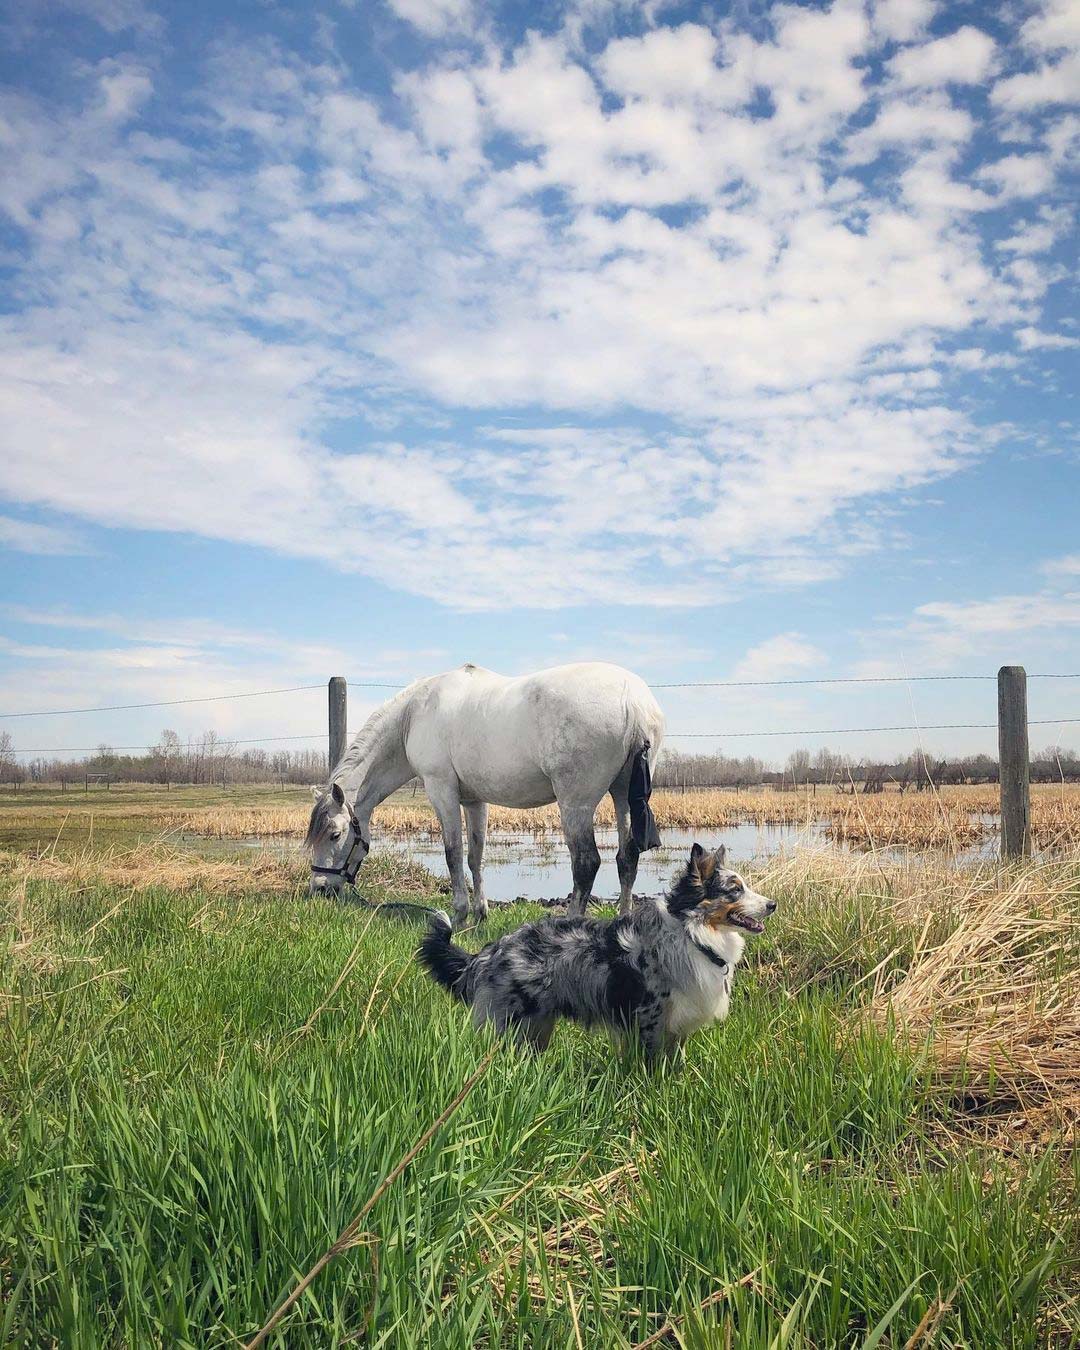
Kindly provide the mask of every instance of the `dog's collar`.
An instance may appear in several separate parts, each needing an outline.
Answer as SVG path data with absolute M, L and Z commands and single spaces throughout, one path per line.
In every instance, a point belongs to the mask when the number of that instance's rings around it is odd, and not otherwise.
M 723 970 L 727 968 L 728 964 L 725 960 L 717 955 L 713 950 L 691 937 L 690 940 L 693 946 L 709 960 L 714 965 L 719 969 Z

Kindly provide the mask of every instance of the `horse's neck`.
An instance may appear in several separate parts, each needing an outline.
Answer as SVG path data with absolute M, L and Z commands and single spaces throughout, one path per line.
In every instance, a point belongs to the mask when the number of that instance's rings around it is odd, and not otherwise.
M 354 799 L 354 809 L 361 820 L 366 822 L 375 807 L 412 777 L 413 771 L 407 760 L 401 735 L 399 717 L 390 717 L 378 726 L 361 754 L 353 755 L 351 746 L 336 775 L 347 795 Z M 356 742 L 365 738 L 363 730 Z

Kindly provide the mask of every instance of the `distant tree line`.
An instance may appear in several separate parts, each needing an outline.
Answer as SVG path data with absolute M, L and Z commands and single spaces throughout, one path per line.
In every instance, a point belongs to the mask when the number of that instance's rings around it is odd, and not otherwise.
M 268 749 L 237 744 L 210 730 L 183 740 L 174 730 L 165 729 L 156 744 L 143 754 L 119 753 L 104 743 L 87 757 L 65 760 L 42 755 L 24 764 L 19 761 L 10 733 L 0 732 L 0 781 L 54 783 L 80 780 L 86 775 L 103 775 L 112 781 L 154 784 L 308 784 L 325 782 L 328 774 L 327 755 L 322 749 Z M 939 785 L 997 783 L 998 760 L 986 754 L 943 757 L 924 755 L 919 749 L 893 761 L 854 756 L 826 748 L 794 750 L 780 769 L 755 756 L 736 757 L 717 752 L 686 752 L 667 747 L 661 753 L 653 778 L 655 786 L 675 789 L 715 787 L 733 788 L 769 786 L 787 789 L 829 784 L 846 791 L 924 791 Z M 1032 756 L 1031 780 L 1044 783 L 1080 781 L 1080 757 L 1075 751 L 1051 747 Z
M 240 746 L 211 730 L 183 740 L 175 730 L 165 729 L 156 744 L 143 754 L 120 753 L 103 743 L 92 754 L 74 760 L 42 755 L 23 764 L 16 759 L 10 735 L 0 732 L 0 780 L 51 783 L 82 780 L 85 775 L 103 775 L 112 781 L 153 784 L 309 784 L 325 782 L 328 774 L 326 751 L 314 749 L 291 749 L 269 750 L 260 747 Z
M 657 787 L 677 788 L 774 786 L 781 789 L 830 784 L 845 791 L 924 790 L 948 784 L 985 784 L 998 782 L 998 759 L 985 754 L 939 757 L 914 750 L 901 759 L 889 761 L 856 756 L 824 748 L 814 752 L 801 748 L 791 753 L 782 768 L 776 768 L 755 757 L 730 757 L 719 752 L 691 753 L 666 748 L 661 754 L 652 780 Z M 1080 782 L 1080 755 L 1071 750 L 1051 746 L 1031 757 L 1031 775 L 1033 782 Z

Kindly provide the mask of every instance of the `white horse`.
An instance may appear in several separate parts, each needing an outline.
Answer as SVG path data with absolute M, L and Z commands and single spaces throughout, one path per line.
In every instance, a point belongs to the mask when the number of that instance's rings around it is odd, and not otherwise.
M 557 802 L 572 863 L 573 889 L 569 912 L 583 914 L 600 862 L 593 827 L 594 810 L 605 793 L 612 796 L 617 824 L 621 912 L 629 911 L 641 844 L 650 845 L 639 825 L 636 841 L 630 827 L 632 782 L 639 812 L 642 793 L 635 763 L 654 762 L 664 734 L 664 717 L 648 686 L 633 673 L 606 663 L 577 663 L 511 679 L 472 665 L 415 681 L 372 714 L 333 771 L 330 789 L 317 790 L 305 843 L 312 851 L 311 892 L 334 891 L 353 881 L 370 848 L 370 818 L 375 807 L 415 775 L 421 779 L 440 823 L 452 885 L 456 924 L 468 914 L 468 894 L 462 859 L 462 807 L 466 816 L 473 914 L 480 919 L 487 913 L 481 874 L 489 804 L 526 808 Z

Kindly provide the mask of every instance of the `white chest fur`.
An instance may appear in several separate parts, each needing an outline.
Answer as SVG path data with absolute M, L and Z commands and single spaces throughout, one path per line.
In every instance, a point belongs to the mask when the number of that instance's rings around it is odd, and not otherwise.
M 697 936 L 701 944 L 725 964 L 721 967 L 700 949 L 691 947 L 691 979 L 685 986 L 673 990 L 668 1008 L 667 1029 L 672 1036 L 683 1038 L 704 1027 L 725 1019 L 729 1010 L 730 984 L 736 962 L 741 958 L 744 944 L 740 935 L 730 933 L 720 934 L 703 927 Z

